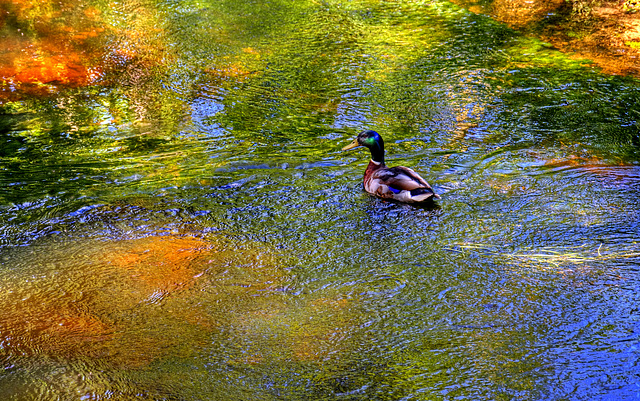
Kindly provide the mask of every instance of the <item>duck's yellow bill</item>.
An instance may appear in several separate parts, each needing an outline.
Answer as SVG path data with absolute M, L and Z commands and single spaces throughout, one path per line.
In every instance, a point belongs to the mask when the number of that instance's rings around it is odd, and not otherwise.
M 358 143 L 357 138 L 352 142 L 352 143 L 342 148 L 342 151 L 344 151 L 352 149 L 357 147 L 361 145 Z

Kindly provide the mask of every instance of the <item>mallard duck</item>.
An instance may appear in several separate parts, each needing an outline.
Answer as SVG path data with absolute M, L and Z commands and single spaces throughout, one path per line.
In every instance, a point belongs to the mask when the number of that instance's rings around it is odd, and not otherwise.
M 353 149 L 362 146 L 367 147 L 371 153 L 371 159 L 364 174 L 364 187 L 365 191 L 380 198 L 391 199 L 407 203 L 418 203 L 440 198 L 426 181 L 417 173 L 410 168 L 399 166 L 388 168 L 384 162 L 384 143 L 382 137 L 376 132 L 369 129 L 360 133 L 352 143 L 344 147 L 342 151 Z

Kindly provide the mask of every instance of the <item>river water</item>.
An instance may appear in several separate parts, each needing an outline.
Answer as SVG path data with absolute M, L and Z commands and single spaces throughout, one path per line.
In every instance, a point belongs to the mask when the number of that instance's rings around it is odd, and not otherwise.
M 575 59 L 504 25 L 443 0 L 413 1 L 326 0 L 30 1 L 3 2 L 0 108 L 0 390 L 3 400 L 622 400 L 640 398 L 640 137 L 640 81 L 603 74 L 587 60 Z M 425 208 L 375 200 L 362 191 L 362 176 L 370 155 L 364 150 L 339 151 L 363 129 L 376 129 L 385 139 L 388 164 L 410 166 L 430 182 L 443 199 Z

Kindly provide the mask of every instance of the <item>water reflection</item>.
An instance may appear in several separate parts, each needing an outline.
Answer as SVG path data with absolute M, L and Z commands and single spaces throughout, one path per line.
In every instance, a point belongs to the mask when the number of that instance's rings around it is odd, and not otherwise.
M 84 397 L 102 397 L 100 388 L 117 378 L 73 376 L 74 365 L 102 366 L 106 369 L 142 369 L 162 358 L 192 358 L 215 344 L 212 357 L 218 360 L 216 347 L 222 346 L 228 349 L 220 362 L 241 370 L 249 366 L 291 361 L 307 362 L 332 360 L 345 350 L 354 322 L 354 299 L 333 291 L 303 297 L 288 295 L 288 272 L 270 254 L 274 253 L 248 243 L 230 242 L 210 235 L 204 238 L 173 234 L 120 240 L 77 240 L 41 244 L 34 252 L 17 252 L 4 263 L 15 268 L 3 274 L 3 303 L 7 310 L 0 324 L 5 364 L 13 370 L 33 369 L 34 364 L 48 379 L 34 383 L 23 383 L 23 390 L 15 389 L 17 395 L 35 392 L 47 397 L 63 394 Z M 134 396 L 135 388 L 124 391 L 122 395 Z M 13 387 L 13 379 L 5 377 L 3 381 Z M 54 378 L 66 383 L 68 388 L 59 385 Z
M 95 81 L 100 74 L 101 45 L 96 45 L 96 38 L 106 34 L 99 10 L 92 6 L 78 8 L 76 2 L 67 2 L 3 1 L 0 5 L 0 9 L 3 16 L 2 25 L 3 34 L 2 45 L 6 50 L 0 62 L 0 73 L 3 79 L 2 96 L 4 101 L 25 92 L 45 95 L 49 93 L 50 85 L 60 84 L 74 86 L 83 86 Z
M 205 399 L 297 399 L 562 398 L 635 397 L 638 315 L 629 305 L 637 304 L 638 214 L 637 81 L 606 76 L 502 25 L 444 2 L 427 3 L 358 1 L 348 2 L 128 2 L 79 7 L 50 5 L 61 13 L 47 29 L 66 41 L 60 26 L 105 28 L 72 43 L 90 46 L 93 56 L 86 63 L 104 72 L 98 78 L 18 84 L 2 107 L 0 159 L 1 304 L 6 312 L 0 320 L 3 369 L 0 385 L 13 400 L 40 398 Z M 366 160 L 339 153 L 342 144 L 366 127 L 385 134 L 389 163 L 413 167 L 444 195 L 438 209 L 421 209 L 371 198 L 360 190 Z M 12 3 L 18 19 L 36 18 L 23 3 Z M 45 31 L 33 28 L 27 40 L 46 44 Z M 31 87 L 47 88 L 47 95 L 32 96 Z
M 522 28 L 547 18 L 559 9 L 565 5 L 563 1 L 555 0 L 544 0 L 540 1 L 536 0 L 527 1 L 507 0 L 496 0 L 491 2 L 483 1 L 459 1 L 453 2 L 470 8 L 468 9 L 475 13 L 483 13 L 490 14 L 498 20 L 517 28 Z

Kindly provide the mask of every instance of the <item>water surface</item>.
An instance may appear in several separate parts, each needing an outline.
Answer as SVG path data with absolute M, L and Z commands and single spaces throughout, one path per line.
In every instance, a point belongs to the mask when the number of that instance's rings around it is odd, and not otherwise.
M 635 399 L 640 393 L 639 231 L 640 181 L 638 125 L 640 85 L 636 79 L 604 75 L 586 60 L 576 60 L 484 16 L 476 15 L 447 2 L 305 1 L 191 1 L 69 2 L 14 2 L 3 4 L 2 37 L 0 143 L 0 321 L 1 390 L 6 400 L 146 399 L 165 400 L 379 399 L 384 400 L 468 399 Z M 384 135 L 388 164 L 412 167 L 430 182 L 443 199 L 431 207 L 415 207 L 377 200 L 362 192 L 361 177 L 370 156 L 363 150 L 344 153 L 339 150 L 362 129 L 374 129 Z

